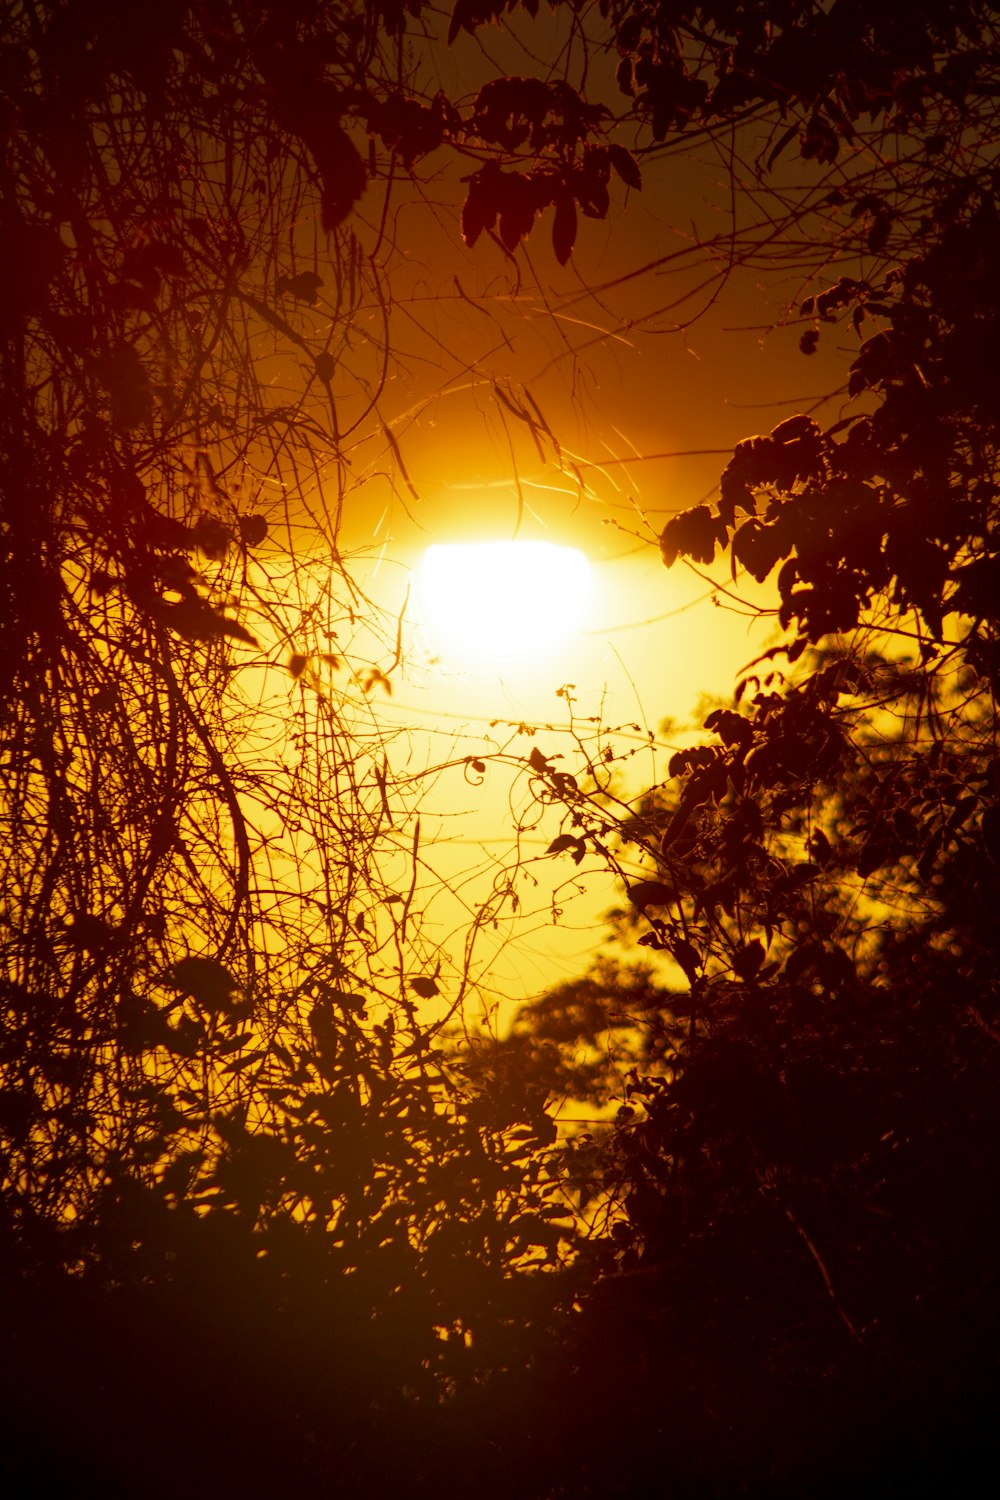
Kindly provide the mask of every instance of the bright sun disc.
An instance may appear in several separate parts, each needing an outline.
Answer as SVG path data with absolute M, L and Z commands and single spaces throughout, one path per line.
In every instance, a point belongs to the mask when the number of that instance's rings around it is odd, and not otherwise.
M 543 542 L 495 542 L 433 545 L 423 555 L 417 578 L 417 600 L 420 618 L 433 650 L 445 660 L 460 665 L 512 665 L 539 658 L 570 638 L 581 628 L 589 600 L 590 576 L 588 561 L 579 550 Z

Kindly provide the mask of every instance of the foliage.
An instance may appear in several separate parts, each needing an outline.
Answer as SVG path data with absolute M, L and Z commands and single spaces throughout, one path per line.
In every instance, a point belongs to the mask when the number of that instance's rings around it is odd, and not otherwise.
M 615 1128 L 603 1145 L 603 1180 L 614 1184 L 613 1264 L 594 1288 L 590 1317 L 620 1340 L 622 1367 L 643 1368 L 651 1389 L 681 1402 L 684 1447 L 704 1493 L 729 1492 L 733 1451 L 760 1485 L 794 1493 L 841 1449 L 826 1481 L 832 1494 L 862 1471 L 874 1490 L 909 1450 L 938 1473 L 978 1446 L 996 1408 L 996 1285 L 987 1244 L 996 1227 L 997 940 L 985 917 L 997 900 L 997 435 L 993 394 L 995 181 L 989 131 L 977 111 L 979 32 L 970 55 L 931 56 L 945 8 L 936 8 L 916 49 L 878 89 L 879 18 L 862 7 L 837 7 L 828 15 L 804 6 L 798 25 L 760 31 L 739 81 L 740 104 L 762 98 L 769 58 L 841 23 L 865 25 L 866 58 L 850 71 L 818 48 L 798 103 L 817 102 L 799 139 L 802 155 L 830 165 L 855 137 L 856 120 L 896 108 L 892 130 L 916 149 L 883 165 L 886 187 L 857 197 L 855 218 L 874 213 L 863 253 L 885 268 L 873 275 L 860 259 L 801 306 L 808 355 L 824 323 L 846 318 L 863 339 L 849 370 L 847 415 L 828 430 L 803 413 L 737 445 L 714 501 L 675 515 L 659 537 L 663 561 L 710 565 L 718 547 L 729 552 L 734 577 L 775 578 L 783 640 L 747 670 L 732 706 L 708 714 L 705 742 L 672 756 L 670 778 L 619 824 L 633 935 L 667 958 L 683 989 L 668 998 L 674 1053 L 663 1070 L 659 1026 L 647 1026 L 649 1062 L 630 1073 Z M 576 850 L 599 852 L 610 843 L 607 809 L 564 798 Z M 656 1418 L 630 1385 L 623 1402 L 666 1442 L 674 1423 Z M 938 176 L 936 151 L 961 152 L 968 172 Z M 919 194 L 904 174 L 920 153 Z M 733 1444 L 720 1459 L 713 1435 L 724 1430 Z M 657 134 L 677 125 L 661 113 Z
M 490 77 L 464 101 L 423 87 L 416 68 L 440 21 L 427 5 L 172 3 L 141 11 L 99 0 L 15 6 L 0 40 L 3 103 L 0 711 L 5 769 L 0 1064 L 8 1403 L 40 1445 L 52 1414 L 66 1435 L 63 1478 L 154 1494 L 177 1480 L 148 1472 L 161 1423 L 193 1487 L 284 1490 L 291 1476 L 345 1494 L 386 1492 L 575 1495 L 644 1493 L 651 1465 L 682 1494 L 840 1492 L 852 1476 L 948 1465 L 960 1443 L 973 1454 L 996 1400 L 997 872 L 1000 865 L 997 686 L 996 25 L 988 6 L 923 0 L 905 15 L 859 3 L 550 6 L 572 32 L 576 73 Z M 775 579 L 781 637 L 636 807 L 621 804 L 600 757 L 572 771 L 540 742 L 517 761 L 547 819 L 562 815 L 548 858 L 602 864 L 624 885 L 619 934 L 643 946 L 531 1003 L 502 1038 L 456 1029 L 470 973 L 448 976 L 421 913 L 419 804 L 367 702 L 400 665 L 396 620 L 379 618 L 342 555 L 341 518 L 373 443 L 406 488 L 405 458 L 380 406 L 402 340 L 390 293 L 403 259 L 387 227 L 398 178 L 417 198 L 424 161 L 442 151 L 467 168 L 461 234 L 517 258 L 545 215 L 558 264 L 660 156 L 697 147 L 722 158 L 736 205 L 726 232 L 692 249 L 718 266 L 790 267 L 803 281 L 804 355 L 837 323 L 860 342 L 847 376 L 847 415 L 829 429 L 802 413 L 737 446 L 713 500 L 673 517 L 658 537 L 663 557 Z M 455 48 L 495 19 L 516 27 L 537 4 L 459 0 L 448 27 Z M 498 395 L 559 456 L 543 418 Z M 374 188 L 385 195 L 367 239 L 358 226 Z

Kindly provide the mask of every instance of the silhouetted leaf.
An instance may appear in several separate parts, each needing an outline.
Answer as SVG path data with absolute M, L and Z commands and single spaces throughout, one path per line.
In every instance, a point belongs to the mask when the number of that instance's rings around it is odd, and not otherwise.
M 469 186 L 462 212 L 462 227 L 465 243 L 472 248 L 482 231 L 493 227 L 499 213 L 503 188 L 502 179 L 503 175 L 498 163 L 490 159 L 468 179 Z
M 234 994 L 237 988 L 236 982 L 227 968 L 216 960 L 195 956 L 189 956 L 180 960 L 165 972 L 165 981 L 173 987 L 192 997 L 205 1009 L 211 1011 L 224 1011 L 232 1008 Z
M 777 160 L 787 146 L 795 137 L 799 126 L 793 124 L 784 131 L 770 152 L 767 159 L 767 172 L 772 171 Z
M 758 939 L 753 939 L 745 944 L 733 954 L 733 967 L 738 976 L 745 981 L 752 979 L 759 972 L 765 956 L 765 949 L 763 943 Z
M 566 264 L 573 249 L 577 233 L 577 216 L 575 203 L 572 194 L 564 189 L 556 197 L 552 236 L 553 249 L 556 257 L 560 264 Z
M 744 715 L 733 710 L 719 709 L 709 714 L 704 723 L 704 727 L 716 733 L 726 746 L 750 744 L 753 737 L 753 725 Z
M 524 237 L 528 235 L 543 201 L 544 194 L 539 191 L 538 184 L 526 175 L 506 173 L 502 177 L 499 184 L 500 191 L 498 232 L 503 243 L 509 251 L 513 251 Z
M 268 533 L 268 525 L 266 519 L 261 515 L 253 513 L 239 517 L 238 524 L 241 540 L 247 547 L 256 547 L 263 543 Z
M 191 530 L 191 537 L 194 543 L 205 556 L 214 561 L 221 561 L 225 556 L 232 539 L 229 528 L 217 517 L 207 512 L 202 512 Z
M 326 124 L 321 133 L 317 132 L 308 142 L 320 174 L 321 198 L 321 221 L 323 230 L 330 232 L 341 223 L 362 195 L 367 184 L 367 173 L 362 157 L 345 130 L 340 125 Z
M 759 582 L 763 582 L 780 559 L 787 555 L 790 545 L 788 538 L 778 526 L 761 522 L 755 518 L 750 518 L 741 525 L 732 537 L 732 553 L 736 562 L 741 565 Z
M 634 905 L 640 909 L 644 909 L 649 906 L 670 904 L 675 898 L 675 892 L 663 882 L 655 880 L 643 880 L 632 883 L 628 888 L 627 894 Z
M 608 156 L 598 154 L 600 148 L 588 148 L 585 153 L 583 167 L 574 173 L 573 190 L 581 210 L 585 216 L 599 220 L 606 218 L 610 205 L 610 198 L 608 184 L 610 174 Z
M 702 965 L 702 957 L 691 943 L 683 938 L 673 937 L 668 940 L 666 946 L 684 973 L 689 983 L 693 984 L 698 976 L 698 972 Z
M 278 296 L 290 293 L 298 300 L 311 305 L 316 303 L 319 290 L 324 284 L 323 280 L 315 271 L 305 271 L 293 276 L 282 276 L 277 279 L 275 291 Z
M 800 129 L 799 134 L 801 155 L 807 159 L 813 159 L 822 164 L 829 164 L 836 160 L 840 147 L 840 139 L 837 133 L 817 111 Z
M 571 852 L 574 863 L 581 864 L 586 852 L 586 841 L 584 837 L 570 834 L 559 834 L 547 848 L 546 853 L 556 854 L 567 851 Z
M 632 189 L 640 190 L 642 185 L 642 177 L 639 165 L 632 153 L 618 143 L 611 143 L 608 148 L 610 162 L 622 180 Z
M 239 1075 L 255 1064 L 263 1062 L 268 1057 L 268 1050 L 264 1048 L 255 1050 L 245 1054 L 224 1066 L 220 1071 L 225 1075 Z
M 660 536 L 660 551 L 665 565 L 670 568 L 679 556 L 688 556 L 701 563 L 708 564 L 713 559 L 717 542 L 725 538 L 725 528 L 719 519 L 713 515 L 707 506 L 701 505 L 681 512 L 667 523 Z
M 148 601 L 147 606 L 154 617 L 186 639 L 193 642 L 214 640 L 225 637 L 236 639 L 255 646 L 258 644 L 252 634 L 236 621 L 215 611 L 207 602 L 197 596 L 172 603 L 157 599 Z

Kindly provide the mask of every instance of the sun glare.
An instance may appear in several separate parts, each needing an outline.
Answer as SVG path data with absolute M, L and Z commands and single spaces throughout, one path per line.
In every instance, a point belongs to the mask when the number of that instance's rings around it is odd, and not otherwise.
M 424 553 L 416 579 L 417 609 L 431 649 L 446 663 L 463 668 L 508 668 L 538 660 L 572 638 L 583 626 L 590 598 L 590 570 L 586 557 L 576 549 L 547 543 L 529 541 L 431 545 Z

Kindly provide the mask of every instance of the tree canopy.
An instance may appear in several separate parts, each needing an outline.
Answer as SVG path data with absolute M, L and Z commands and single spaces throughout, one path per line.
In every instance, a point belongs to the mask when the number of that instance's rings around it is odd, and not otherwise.
M 996 1411 L 1000 825 L 997 306 L 997 25 L 993 8 L 963 0 L 914 0 L 905 13 L 862 0 L 673 4 L 461 0 L 449 14 L 425 3 L 22 0 L 3 21 L 0 327 L 0 725 L 3 734 L 0 1091 L 7 1482 L 98 1483 L 107 1494 L 321 1485 L 333 1494 L 640 1495 L 823 1494 L 931 1474 L 946 1482 L 983 1452 Z M 509 880 L 471 921 L 464 968 L 444 951 L 425 905 L 420 789 L 377 709 L 406 664 L 402 621 L 376 603 L 350 553 L 347 519 L 378 481 L 410 494 L 402 405 L 411 335 L 409 226 L 441 214 L 472 256 L 496 250 L 516 286 L 530 255 L 571 271 L 588 231 L 696 151 L 723 168 L 730 204 L 719 226 L 662 255 L 703 269 L 709 297 L 741 268 L 782 275 L 803 359 L 847 343 L 839 403 L 793 414 L 735 446 L 712 497 L 643 532 L 663 558 L 773 586 L 777 636 L 653 786 L 623 794 L 611 736 L 558 753 L 542 728 L 488 752 L 528 789 L 552 860 L 606 872 L 614 956 L 524 1004 L 510 1027 L 489 1034 L 469 1022 L 474 935 L 515 900 Z M 505 375 L 492 394 L 560 477 L 585 482 L 535 401 Z M 440 87 L 443 57 L 462 57 L 467 83 Z

